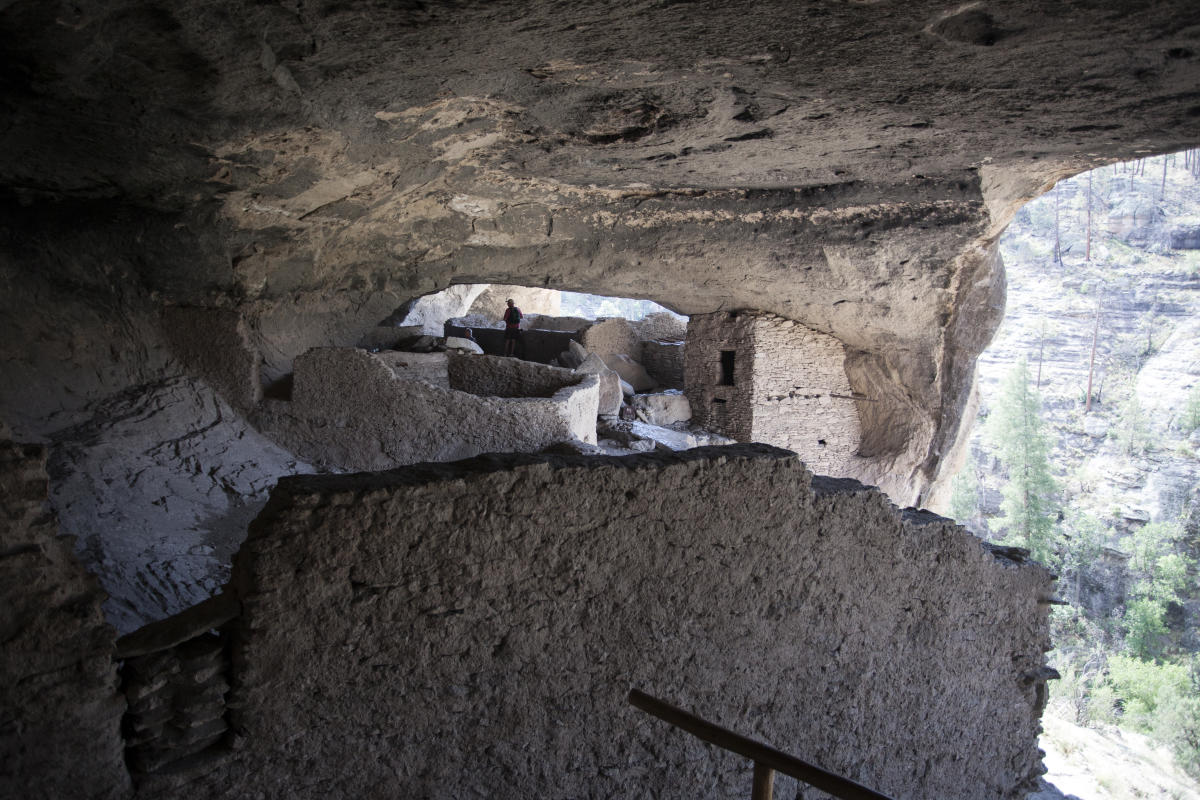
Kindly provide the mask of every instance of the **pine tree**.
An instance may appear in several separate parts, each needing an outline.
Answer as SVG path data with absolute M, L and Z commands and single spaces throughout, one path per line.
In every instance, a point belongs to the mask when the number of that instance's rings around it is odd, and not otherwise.
M 1006 541 L 1028 548 L 1036 560 L 1049 564 L 1054 561 L 1059 535 L 1056 525 L 1060 510 L 1056 498 L 1057 489 L 1049 467 L 1049 444 L 1040 415 L 1040 397 L 1030 388 L 1027 362 L 1022 358 L 1008 374 L 1002 383 L 999 401 L 991 412 L 987 423 L 986 437 L 1007 473 L 1007 482 L 1002 491 L 1002 524 L 1007 530 Z

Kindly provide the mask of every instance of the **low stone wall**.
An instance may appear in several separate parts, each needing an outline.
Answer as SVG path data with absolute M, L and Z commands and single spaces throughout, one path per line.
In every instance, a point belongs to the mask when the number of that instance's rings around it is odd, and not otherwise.
M 571 340 L 578 340 L 579 334 L 571 330 L 526 329 L 523 322 L 523 328 L 513 353 L 521 359 L 547 365 L 562 351 L 567 349 Z M 506 342 L 504 328 L 488 328 L 472 327 L 461 319 L 447 322 L 444 329 L 446 336 L 465 336 L 465 331 L 470 327 L 474 338 L 487 355 L 505 356 Z
M 492 456 L 451 464 L 427 464 L 379 474 L 282 479 L 236 559 L 231 584 L 243 612 L 232 633 L 235 687 L 229 704 L 243 744 L 226 764 L 176 797 L 724 797 L 745 796 L 750 765 L 634 711 L 624 698 L 634 686 L 899 798 L 1016 798 L 1041 771 L 1037 737 L 1044 691 L 1050 575 L 933 514 L 897 511 L 880 493 L 849 480 L 814 479 L 793 454 L 757 444 L 624 458 Z M 779 779 L 779 797 L 798 794 L 790 780 Z
M 481 396 L 490 396 L 506 398 L 550 398 L 560 391 L 579 384 L 581 378 L 569 370 L 541 365 L 510 358 L 490 356 L 450 355 L 447 365 L 448 380 L 450 388 Z
M 112 657 L 116 635 L 100 610 L 104 596 L 94 576 L 85 572 L 75 556 L 71 540 L 58 536 L 56 520 L 44 510 L 48 494 L 45 448 L 35 445 L 21 445 L 0 441 L 0 610 L 0 793 L 0 797 L 57 800 L 124 797 L 131 791 L 119 726 L 125 707 Z
M 394 364 L 364 351 L 345 348 L 314 348 L 296 359 L 292 401 L 265 401 L 256 422 L 263 431 L 311 463 L 350 470 L 378 470 L 425 461 L 449 461 L 489 452 L 535 452 L 557 442 L 574 439 L 595 445 L 599 381 L 593 376 L 575 376 L 576 384 L 560 389 L 549 397 L 487 397 L 443 387 L 424 380 L 402 378 Z M 517 370 L 545 370 L 557 376 L 559 371 L 510 359 L 495 358 L 503 368 Z M 489 360 L 489 356 L 449 356 L 448 364 L 459 358 Z M 389 354 L 388 359 L 403 359 L 406 354 Z

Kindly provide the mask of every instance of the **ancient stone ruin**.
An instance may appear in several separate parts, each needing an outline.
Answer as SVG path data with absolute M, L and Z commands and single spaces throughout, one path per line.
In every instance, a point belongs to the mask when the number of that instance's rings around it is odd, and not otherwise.
M 1050 579 L 1042 569 L 917 510 L 955 460 L 977 357 L 1000 321 L 1006 283 L 995 241 L 1019 206 L 1067 175 L 1134 155 L 1174 151 L 1200 141 L 1200 8 L 1191 0 L 1073 4 L 765 0 L 754 4 L 247 2 L 243 0 L 8 0 L 0 4 L 5 60 L 0 158 L 0 559 L 3 626 L 0 797 L 730 796 L 737 780 L 732 762 L 639 720 L 619 701 L 634 683 L 900 797 L 1018 798 L 1034 785 Z M 434 330 L 418 355 L 388 351 L 420 297 L 485 283 L 652 299 L 710 329 L 709 339 L 607 323 L 558 331 L 550 357 L 579 356 L 571 371 L 451 354 Z M 557 450 L 632 438 L 639 420 L 597 421 L 640 373 L 719 428 L 794 445 L 803 459 L 755 444 L 671 455 L 646 438 L 628 459 L 521 454 L 350 475 L 316 473 L 543 446 L 540 431 L 557 425 Z M 464 313 L 499 296 L 459 289 Z M 1145 223 L 1134 208 L 1112 225 Z
M 623 701 L 629 687 L 649 688 L 806 753 L 808 758 L 899 797 L 1011 797 L 1041 772 L 1035 740 L 1044 692 L 1051 578 L 1044 570 L 931 514 L 898 511 L 877 491 L 849 481 L 813 477 L 793 454 L 759 444 L 626 458 L 496 456 L 375 473 L 284 479 L 253 526 L 222 595 L 115 642 L 83 574 L 53 535 L 53 521 L 32 516 L 45 492 L 41 448 L 13 449 L 0 478 L 27 498 L 27 516 L 5 524 L 3 546 L 39 577 L 38 589 L 82 602 L 69 625 L 53 602 L 25 603 L 14 608 L 23 635 L 5 645 L 7 686 L 42 690 L 37 702 L 14 694 L 17 734 L 5 733 L 6 751 L 18 756 L 9 785 L 36 787 L 30 796 L 124 797 L 132 780 L 139 797 L 197 797 L 290 796 L 624 796 L 652 792 L 716 798 L 738 792 L 744 765 L 717 757 L 697 769 L 695 744 L 650 727 Z M 88 661 L 77 665 L 73 637 L 86 636 Z M 42 747 L 25 753 L 31 731 Z M 960 738 L 965 719 L 976 736 Z
M 263 431 L 310 463 L 343 470 L 377 470 L 424 461 L 447 461 L 490 452 L 537 452 L 552 443 L 571 440 L 595 445 L 599 381 L 596 377 L 512 359 L 447 353 L 371 353 L 351 348 L 314 349 L 296 359 L 291 400 L 267 400 L 258 419 Z
M 774 315 L 735 312 L 693 316 L 688 323 L 685 388 L 698 422 L 739 441 L 771 443 L 797 452 L 813 470 L 834 476 L 853 474 L 852 464 L 861 442 L 861 424 L 851 385 L 845 371 L 846 351 L 838 340 Z

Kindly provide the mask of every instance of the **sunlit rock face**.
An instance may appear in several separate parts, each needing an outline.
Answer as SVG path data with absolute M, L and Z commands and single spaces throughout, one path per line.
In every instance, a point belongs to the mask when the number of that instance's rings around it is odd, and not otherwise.
M 0 2 L 7 70 L 0 92 L 7 123 L 1 132 L 3 323 L 0 411 L 20 437 L 45 437 L 87 417 L 104 397 L 186 370 L 162 333 L 164 306 L 234 310 L 268 382 L 288 373 L 292 358 L 312 346 L 349 344 L 404 302 L 452 283 L 498 282 L 653 298 L 684 314 L 751 307 L 780 315 L 842 340 L 863 426 L 863 475 L 902 502 L 918 501 L 956 435 L 975 358 L 1000 319 L 1004 283 L 994 239 L 1018 205 L 1063 175 L 1122 156 L 1175 149 L 1200 139 L 1200 7 L 1187 0 L 1136 8 L 1115 1 L 1063 6 L 1020 2 L 762 2 L 753 4 L 587 3 L 170 2 Z

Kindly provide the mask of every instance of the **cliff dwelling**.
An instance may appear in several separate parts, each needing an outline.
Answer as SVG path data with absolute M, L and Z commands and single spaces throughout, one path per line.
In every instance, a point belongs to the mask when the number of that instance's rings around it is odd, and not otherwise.
M 1018 550 L 990 546 L 951 521 L 920 510 L 961 444 L 975 361 L 1003 315 L 1005 280 L 995 241 L 1019 207 L 1066 176 L 1137 154 L 1171 152 L 1200 142 L 1200 8 L 1194 3 L 829 0 L 730 4 L 164 0 L 0 2 L 5 69 L 0 184 L 0 440 L 1 795 L 27 798 L 724 797 L 746 793 L 748 764 L 649 720 L 625 701 L 640 688 L 895 798 L 1021 798 L 1038 788 L 1052 576 Z M 427 295 L 457 291 L 466 317 L 412 319 L 413 337 L 462 338 L 482 285 L 654 300 L 689 320 L 685 333 L 612 319 L 568 325 L 547 308 L 538 352 L 516 360 L 441 340 L 421 353 L 394 349 L 396 331 Z M 615 377 L 627 358 L 726 444 L 604 455 L 602 421 L 632 403 Z M 780 777 L 780 797 L 810 791 Z

